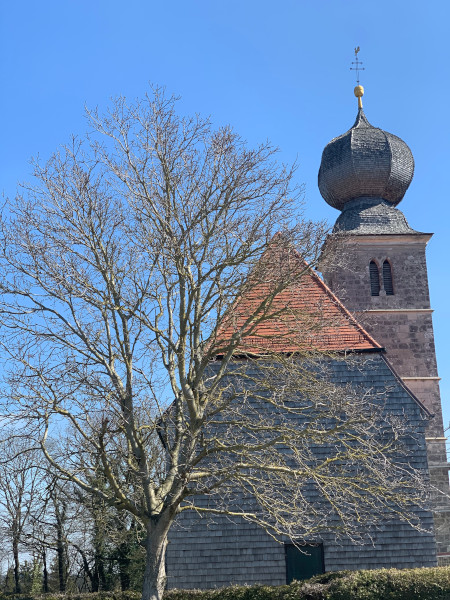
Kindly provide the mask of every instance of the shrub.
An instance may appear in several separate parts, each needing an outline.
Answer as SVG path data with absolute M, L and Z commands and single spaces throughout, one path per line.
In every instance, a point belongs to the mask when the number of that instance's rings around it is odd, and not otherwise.
M 446 567 L 411 569 L 404 570 L 390 569 L 348 572 L 344 578 L 333 581 L 329 588 L 326 600 L 376 600 L 450 600 L 450 568 Z
M 387 569 L 364 571 L 346 571 L 321 574 L 303 582 L 295 582 L 288 586 L 271 587 L 267 586 L 234 586 L 213 590 L 202 591 L 194 590 L 173 590 L 165 593 L 165 600 L 355 600 L 450 600 L 450 567 L 438 567 L 434 568 L 408 569 L 403 570 Z
M 274 587 L 260 585 L 248 586 L 232 586 L 218 589 L 201 591 L 197 590 L 171 590 L 165 593 L 164 600 L 450 600 L 450 567 L 438 567 L 434 568 L 408 569 L 403 570 L 389 569 L 366 571 L 344 571 L 319 575 L 307 581 L 293 583 L 289 585 Z M 32 596 L 28 594 L 0 596 L 0 600 L 140 600 L 140 592 L 100 592 L 89 594 L 53 594 Z

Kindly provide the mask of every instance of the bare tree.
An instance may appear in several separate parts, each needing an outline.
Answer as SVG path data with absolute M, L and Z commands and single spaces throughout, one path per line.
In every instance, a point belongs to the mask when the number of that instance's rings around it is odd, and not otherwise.
M 58 578 L 58 588 L 60 592 L 65 592 L 67 583 L 68 573 L 68 560 L 67 523 L 69 519 L 68 508 L 69 510 L 69 500 L 66 495 L 60 488 L 56 477 L 50 483 L 47 489 L 48 498 L 47 507 L 46 537 L 50 537 L 50 542 L 53 542 L 52 547 L 56 550 L 56 562 Z M 50 531 L 54 534 L 49 536 Z M 47 543 L 48 548 L 51 546 Z
M 382 421 L 392 434 L 379 441 L 372 431 L 375 413 L 380 417 L 380 409 L 349 389 L 337 390 L 314 373 L 311 338 L 322 327 L 319 315 L 299 314 L 275 302 L 282 291 L 299 282 L 308 269 L 302 259 L 315 263 L 325 235 L 325 226 L 299 220 L 299 190 L 292 186 L 293 170 L 276 164 L 275 151 L 268 143 L 250 150 L 230 128 L 215 130 L 202 118 L 179 118 L 175 112 L 175 101 L 159 91 L 130 106 L 120 98 L 106 115 L 90 112 L 91 131 L 86 141 L 75 140 L 43 165 L 35 164 L 36 183 L 4 207 L 1 233 L 0 279 L 3 351 L 10 359 L 8 413 L 39 443 L 49 463 L 65 479 L 120 510 L 131 512 L 145 527 L 146 566 L 142 599 L 160 599 L 164 585 L 164 556 L 169 529 L 180 510 L 202 509 L 195 501 L 202 494 L 215 494 L 217 501 L 211 511 L 227 511 L 259 523 L 275 535 L 296 531 L 301 522 L 305 534 L 332 524 L 305 500 L 302 483 L 318 485 L 343 530 L 351 532 L 356 512 L 360 522 L 400 504 L 408 517 L 408 507 L 418 500 L 413 474 L 397 466 L 391 457 L 398 454 L 395 431 L 398 424 Z M 290 318 L 289 334 L 303 353 L 285 355 L 276 343 L 258 364 L 258 378 L 242 358 L 259 353 L 255 338 L 258 327 L 284 315 Z M 233 489 L 243 489 L 258 500 L 252 510 L 236 506 Z M 310 440 L 333 447 L 332 455 L 324 461 L 311 453 Z M 260 290 L 250 312 L 242 314 L 238 300 Z M 294 426 L 288 415 L 307 412 L 303 429 Z M 360 466 L 351 474 L 341 466 L 351 459 Z M 106 485 L 97 486 L 99 462 Z
M 31 449 L 22 440 L 12 437 L 5 442 L 1 444 L 0 475 L 0 521 L 5 538 L 12 551 L 14 570 L 14 593 L 21 593 L 20 574 L 20 547 L 25 541 L 26 528 L 29 524 L 31 512 L 39 498 L 41 473 L 38 466 L 39 462 L 36 451 Z

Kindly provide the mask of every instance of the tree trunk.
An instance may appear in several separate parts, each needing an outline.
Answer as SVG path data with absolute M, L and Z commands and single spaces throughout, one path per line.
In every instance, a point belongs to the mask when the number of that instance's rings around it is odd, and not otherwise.
M 166 580 L 165 563 L 165 554 L 167 543 L 167 535 L 169 528 L 168 524 L 163 525 L 160 519 L 157 521 L 150 521 L 147 525 L 147 536 L 145 541 L 146 555 L 146 562 L 143 585 L 142 600 L 161 600 L 164 592 Z
M 103 591 L 107 590 L 105 562 L 106 551 L 105 548 L 105 536 L 100 524 L 95 524 L 94 527 L 93 546 L 94 552 L 94 565 L 93 572 L 94 570 L 93 591 Z
M 95 568 L 94 566 L 95 576 L 95 580 L 96 590 L 92 591 L 103 591 L 107 590 L 107 586 L 105 568 L 105 562 L 104 549 L 102 544 L 100 548 L 97 547 L 95 553 L 94 558 Z
M 98 569 L 96 564 L 94 564 L 93 573 L 93 575 L 91 579 L 91 587 L 92 585 L 91 591 L 94 592 L 98 592 L 99 590 L 99 580 Z
M 89 565 L 86 555 L 80 546 L 73 544 L 75 548 L 79 553 L 82 559 L 83 565 L 83 570 L 85 575 L 84 579 L 86 582 L 86 576 L 88 577 L 90 584 L 88 591 L 94 592 L 94 591 L 98 591 L 98 579 L 97 580 L 97 589 L 94 590 L 94 575 Z
M 4 581 L 4 585 L 3 587 L 5 593 L 9 592 L 9 583 L 11 572 L 11 568 L 8 566 L 7 568 L 5 577 Z
M 117 553 L 117 561 L 119 569 L 119 575 L 121 587 L 121 591 L 128 591 L 130 588 L 130 548 L 129 543 L 123 543 L 118 546 Z
M 19 594 L 21 593 L 20 578 L 20 566 L 19 557 L 18 542 L 15 538 L 13 541 L 13 546 L 14 568 L 14 573 L 15 593 Z
M 66 520 L 66 503 L 62 498 L 56 486 L 55 486 L 52 497 L 53 501 L 56 520 L 55 524 L 57 536 L 57 548 L 56 546 L 58 571 L 59 589 L 60 592 L 66 592 L 67 572 L 67 555 L 64 531 L 64 524 Z
M 46 549 L 44 548 L 42 553 L 43 565 L 43 592 L 48 594 L 49 590 L 48 579 L 47 560 Z
M 59 590 L 61 592 L 65 592 L 66 586 L 66 556 L 64 544 L 63 535 L 60 527 L 58 527 L 57 536 L 57 556 L 58 568 Z

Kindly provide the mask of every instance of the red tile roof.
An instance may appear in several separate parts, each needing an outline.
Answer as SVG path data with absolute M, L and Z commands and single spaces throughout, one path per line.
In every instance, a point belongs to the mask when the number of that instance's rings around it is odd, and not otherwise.
M 266 252 L 250 276 L 246 288 L 229 311 L 219 329 L 215 345 L 219 355 L 223 353 L 234 335 L 241 338 L 234 351 L 235 354 L 254 354 L 305 352 L 311 351 L 328 352 L 374 350 L 383 349 L 363 328 L 342 304 L 321 279 L 294 250 L 287 248 L 278 248 L 275 242 Z M 272 299 L 268 304 L 263 302 L 268 298 Z

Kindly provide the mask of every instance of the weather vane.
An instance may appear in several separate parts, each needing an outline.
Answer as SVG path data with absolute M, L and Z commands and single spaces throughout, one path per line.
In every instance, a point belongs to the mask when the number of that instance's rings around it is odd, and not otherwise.
M 365 70 L 365 68 L 361 66 L 363 64 L 362 61 L 359 61 L 358 56 L 358 54 L 360 50 L 360 46 L 357 46 L 354 51 L 356 60 L 352 61 L 352 65 L 355 65 L 349 68 L 352 70 L 356 71 L 356 82 L 358 86 L 360 83 L 359 76 L 359 72 L 363 70 Z
M 359 75 L 360 71 L 365 70 L 361 65 L 364 64 L 358 58 L 358 54 L 360 50 L 360 46 L 357 46 L 354 51 L 356 60 L 351 62 L 353 66 L 349 69 L 356 71 L 356 81 L 357 85 L 354 89 L 354 93 L 358 100 L 358 108 L 362 110 L 362 97 L 364 94 L 364 88 L 360 84 Z

